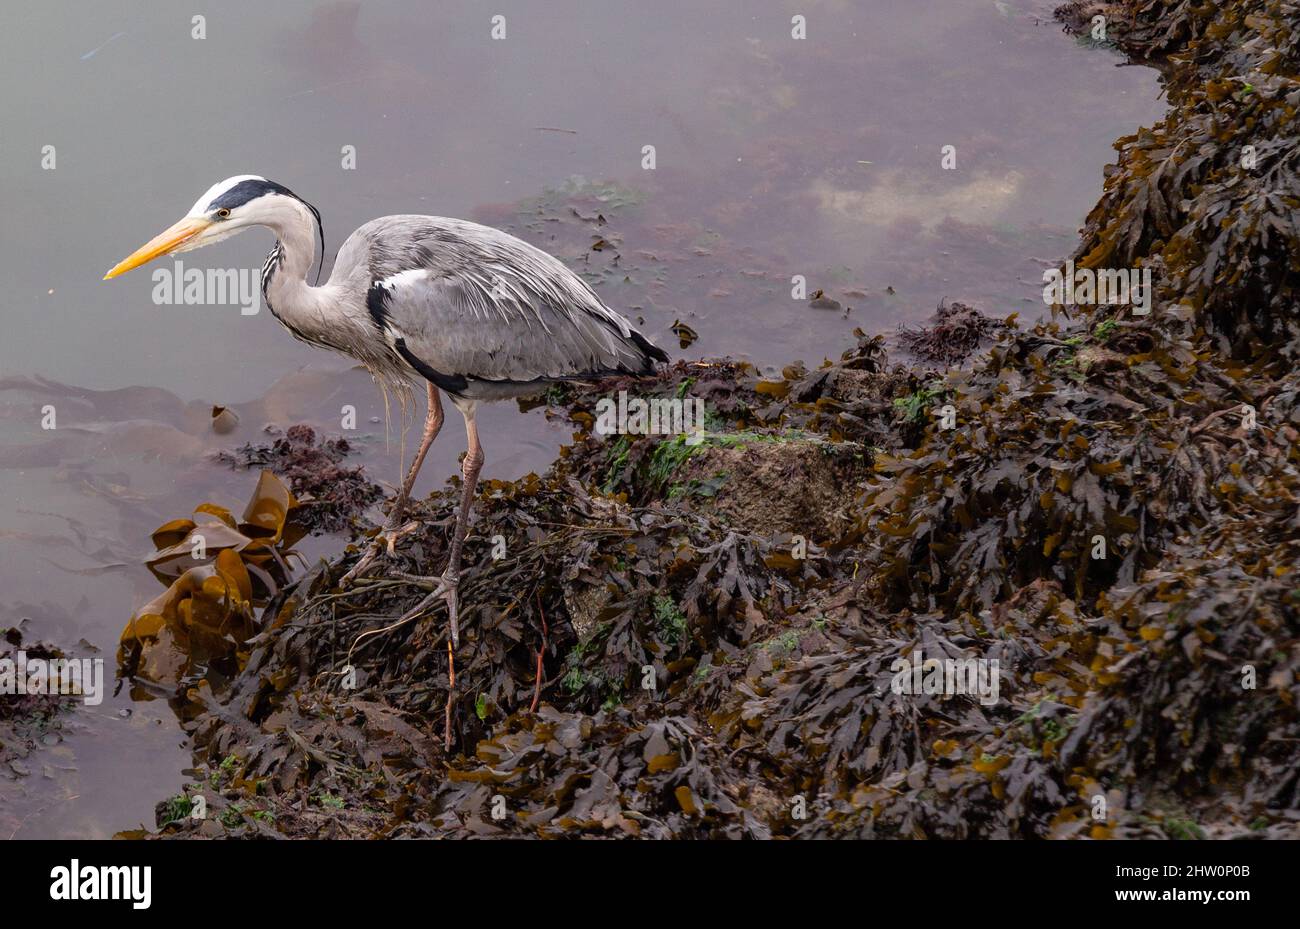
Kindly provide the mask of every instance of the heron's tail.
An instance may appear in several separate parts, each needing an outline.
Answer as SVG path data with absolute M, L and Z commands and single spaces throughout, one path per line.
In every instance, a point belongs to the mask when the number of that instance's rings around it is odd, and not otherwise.
M 651 342 L 633 328 L 631 334 L 631 340 L 642 355 L 645 362 L 646 373 L 652 370 L 654 361 L 665 363 L 669 361 L 669 357 L 666 352 Z

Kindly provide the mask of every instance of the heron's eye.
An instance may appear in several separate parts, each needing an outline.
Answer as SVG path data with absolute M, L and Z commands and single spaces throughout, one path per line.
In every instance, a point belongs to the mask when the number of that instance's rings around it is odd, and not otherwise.
M 228 218 L 230 215 L 230 210 L 226 208 L 222 208 L 218 210 L 216 215 L 220 218 Z

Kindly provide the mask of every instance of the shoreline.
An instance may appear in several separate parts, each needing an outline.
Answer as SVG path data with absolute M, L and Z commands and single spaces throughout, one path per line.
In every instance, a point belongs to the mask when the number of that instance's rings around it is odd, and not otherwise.
M 909 341 L 932 365 L 893 363 L 880 336 L 863 335 L 837 362 L 766 381 L 736 361 L 679 362 L 655 378 L 547 396 L 576 426 L 575 440 L 544 475 L 484 483 L 467 547 L 455 686 L 449 680 L 444 609 L 392 626 L 424 593 L 388 573 L 436 574 L 457 496 L 455 485 L 420 503 L 421 527 L 369 583 L 344 595 L 333 586 L 355 555 L 315 567 L 273 593 L 256 630 L 235 645 L 220 674 L 192 676 L 172 703 L 195 745 L 196 786 L 160 804 L 158 836 L 493 836 L 1098 838 L 1297 836 L 1300 667 L 1300 533 L 1293 507 L 1300 498 L 1300 342 L 1296 210 L 1267 193 L 1294 180 L 1298 50 L 1278 2 L 1237 0 L 1214 9 L 1133 1 L 1118 4 L 1072 3 L 1057 13 L 1077 28 L 1103 6 L 1120 26 L 1113 40 L 1135 60 L 1163 59 L 1171 108 L 1163 122 L 1125 137 L 1072 260 L 1079 268 L 1149 270 L 1155 282 L 1149 316 L 1091 307 L 1025 328 L 951 306 Z M 705 439 L 591 436 L 598 400 L 624 391 L 646 397 L 698 396 L 708 413 Z M 989 662 L 999 695 L 925 685 L 925 660 Z M 915 687 L 895 689 L 900 656 L 914 656 Z M 1241 162 L 1243 146 L 1255 146 L 1255 168 Z M 208 814 L 191 818 L 199 794 Z

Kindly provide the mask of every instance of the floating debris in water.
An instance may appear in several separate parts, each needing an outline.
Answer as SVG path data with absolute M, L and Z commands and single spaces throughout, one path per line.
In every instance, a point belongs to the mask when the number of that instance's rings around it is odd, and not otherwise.
M 675 320 L 670 329 L 679 338 L 679 348 L 685 349 L 695 342 L 699 337 L 697 332 L 691 327 L 679 320 Z
M 237 427 L 239 420 L 238 415 L 228 407 L 214 406 L 211 411 L 212 427 L 214 433 L 221 435 L 230 433 Z

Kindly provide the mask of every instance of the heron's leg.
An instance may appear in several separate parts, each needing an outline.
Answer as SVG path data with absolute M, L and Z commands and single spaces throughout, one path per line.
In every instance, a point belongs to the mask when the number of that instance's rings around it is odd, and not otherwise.
M 430 447 L 438 434 L 444 421 L 444 415 L 438 390 L 432 383 L 427 383 L 427 411 L 421 441 L 407 474 L 391 507 L 387 523 L 358 562 L 342 579 L 341 585 L 347 587 L 368 568 L 385 546 L 392 552 L 397 538 L 401 535 L 400 529 L 407 504 L 416 479 Z
M 448 565 L 443 575 L 444 589 L 442 593 L 447 602 L 453 646 L 458 646 L 459 637 L 457 592 L 462 549 L 467 532 L 469 516 L 476 491 L 477 483 L 485 458 L 479 439 L 476 424 L 474 403 L 469 403 L 459 407 L 466 420 L 467 438 L 467 452 L 462 464 L 463 482 L 462 498 L 451 543 Z
M 429 450 L 440 431 L 444 421 L 444 415 L 438 390 L 432 383 L 426 383 L 427 395 L 427 409 L 421 442 L 391 510 L 386 531 L 393 532 L 400 526 L 416 479 Z

